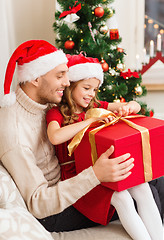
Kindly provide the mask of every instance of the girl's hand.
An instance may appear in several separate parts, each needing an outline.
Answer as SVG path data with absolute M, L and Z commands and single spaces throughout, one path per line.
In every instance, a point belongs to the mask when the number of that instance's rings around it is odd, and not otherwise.
M 104 118 L 105 123 L 108 123 L 114 120 L 114 117 L 113 116 L 109 116 L 109 117 Z
M 90 118 L 92 124 L 93 122 L 92 126 L 93 124 L 94 126 L 94 122 L 100 121 L 98 122 L 103 122 L 108 123 L 113 120 L 114 120 L 114 117 L 112 116 L 107 116 L 109 117 L 104 116 L 102 117 L 94 117 Z
M 113 116 L 110 116 L 106 117 L 102 117 L 97 120 L 107 123 L 112 122 L 110 121 L 114 120 L 114 117 Z
M 132 101 L 128 102 L 125 106 L 124 104 L 122 107 L 119 107 L 118 111 L 113 111 L 116 113 L 120 116 L 128 116 L 130 114 L 134 113 L 138 113 L 140 111 L 141 107 L 136 101 Z

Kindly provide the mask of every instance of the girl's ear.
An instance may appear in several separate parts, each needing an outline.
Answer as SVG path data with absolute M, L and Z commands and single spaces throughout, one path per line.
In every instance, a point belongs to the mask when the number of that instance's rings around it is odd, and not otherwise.
M 34 86 L 38 87 L 39 83 L 39 78 L 36 79 L 31 81 L 31 82 Z

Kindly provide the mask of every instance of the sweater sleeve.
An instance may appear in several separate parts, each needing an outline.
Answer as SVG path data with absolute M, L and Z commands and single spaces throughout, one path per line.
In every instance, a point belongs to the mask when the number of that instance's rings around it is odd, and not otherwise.
M 108 105 L 109 103 L 105 101 L 100 101 L 100 108 L 102 108 L 107 109 L 108 107 Z
M 80 198 L 91 190 L 101 182 L 95 176 L 92 166 L 82 172 L 76 176 L 70 179 L 64 181 L 60 181 L 52 186 L 48 186 L 48 183 L 43 174 L 41 170 L 37 167 L 36 163 L 35 158 L 31 150 L 24 146 L 16 145 L 13 149 L 7 152 L 2 156 L 1 160 L 4 166 L 9 172 L 13 178 L 16 184 L 24 199 L 29 210 L 34 216 L 38 218 L 43 218 L 55 214 L 62 212 L 66 208 L 73 204 Z M 57 160 L 54 156 L 54 161 L 58 161 Z

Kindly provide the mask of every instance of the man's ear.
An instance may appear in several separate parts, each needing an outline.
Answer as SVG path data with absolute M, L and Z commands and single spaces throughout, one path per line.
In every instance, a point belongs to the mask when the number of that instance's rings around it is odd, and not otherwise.
M 40 79 L 41 78 L 38 78 L 34 80 L 31 80 L 31 82 L 34 86 L 38 87 Z

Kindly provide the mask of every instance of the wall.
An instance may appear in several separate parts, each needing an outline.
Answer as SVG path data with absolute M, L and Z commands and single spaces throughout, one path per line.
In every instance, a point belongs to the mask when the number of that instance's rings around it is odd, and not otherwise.
M 54 21 L 55 5 L 55 0 L 23 0 L 14 0 L 12 3 L 13 14 L 13 18 L 14 22 L 16 36 L 15 37 L 16 41 L 15 41 L 18 46 L 20 43 L 29 39 L 42 39 L 52 42 L 50 43 L 54 43 L 54 34 L 53 30 L 52 25 Z
M 27 40 L 34 39 L 43 39 L 48 41 L 54 45 L 55 39 L 55 35 L 52 26 L 54 21 L 55 5 L 55 0 L 0 0 L 0 24 L 1 28 L 0 35 L 0 91 L 0 99 L 3 94 L 3 83 L 5 75 L 5 70 L 10 56 L 17 46 L 23 42 Z M 16 86 L 16 77 L 13 82 L 15 81 Z M 15 88 L 14 83 L 12 88 Z
M 149 108 L 153 108 L 155 112 L 154 117 L 156 117 L 164 120 L 164 103 L 163 105 L 164 101 L 164 91 L 148 91 L 147 95 L 145 96 L 147 97 L 142 97 L 141 100 L 147 103 L 147 104 Z

